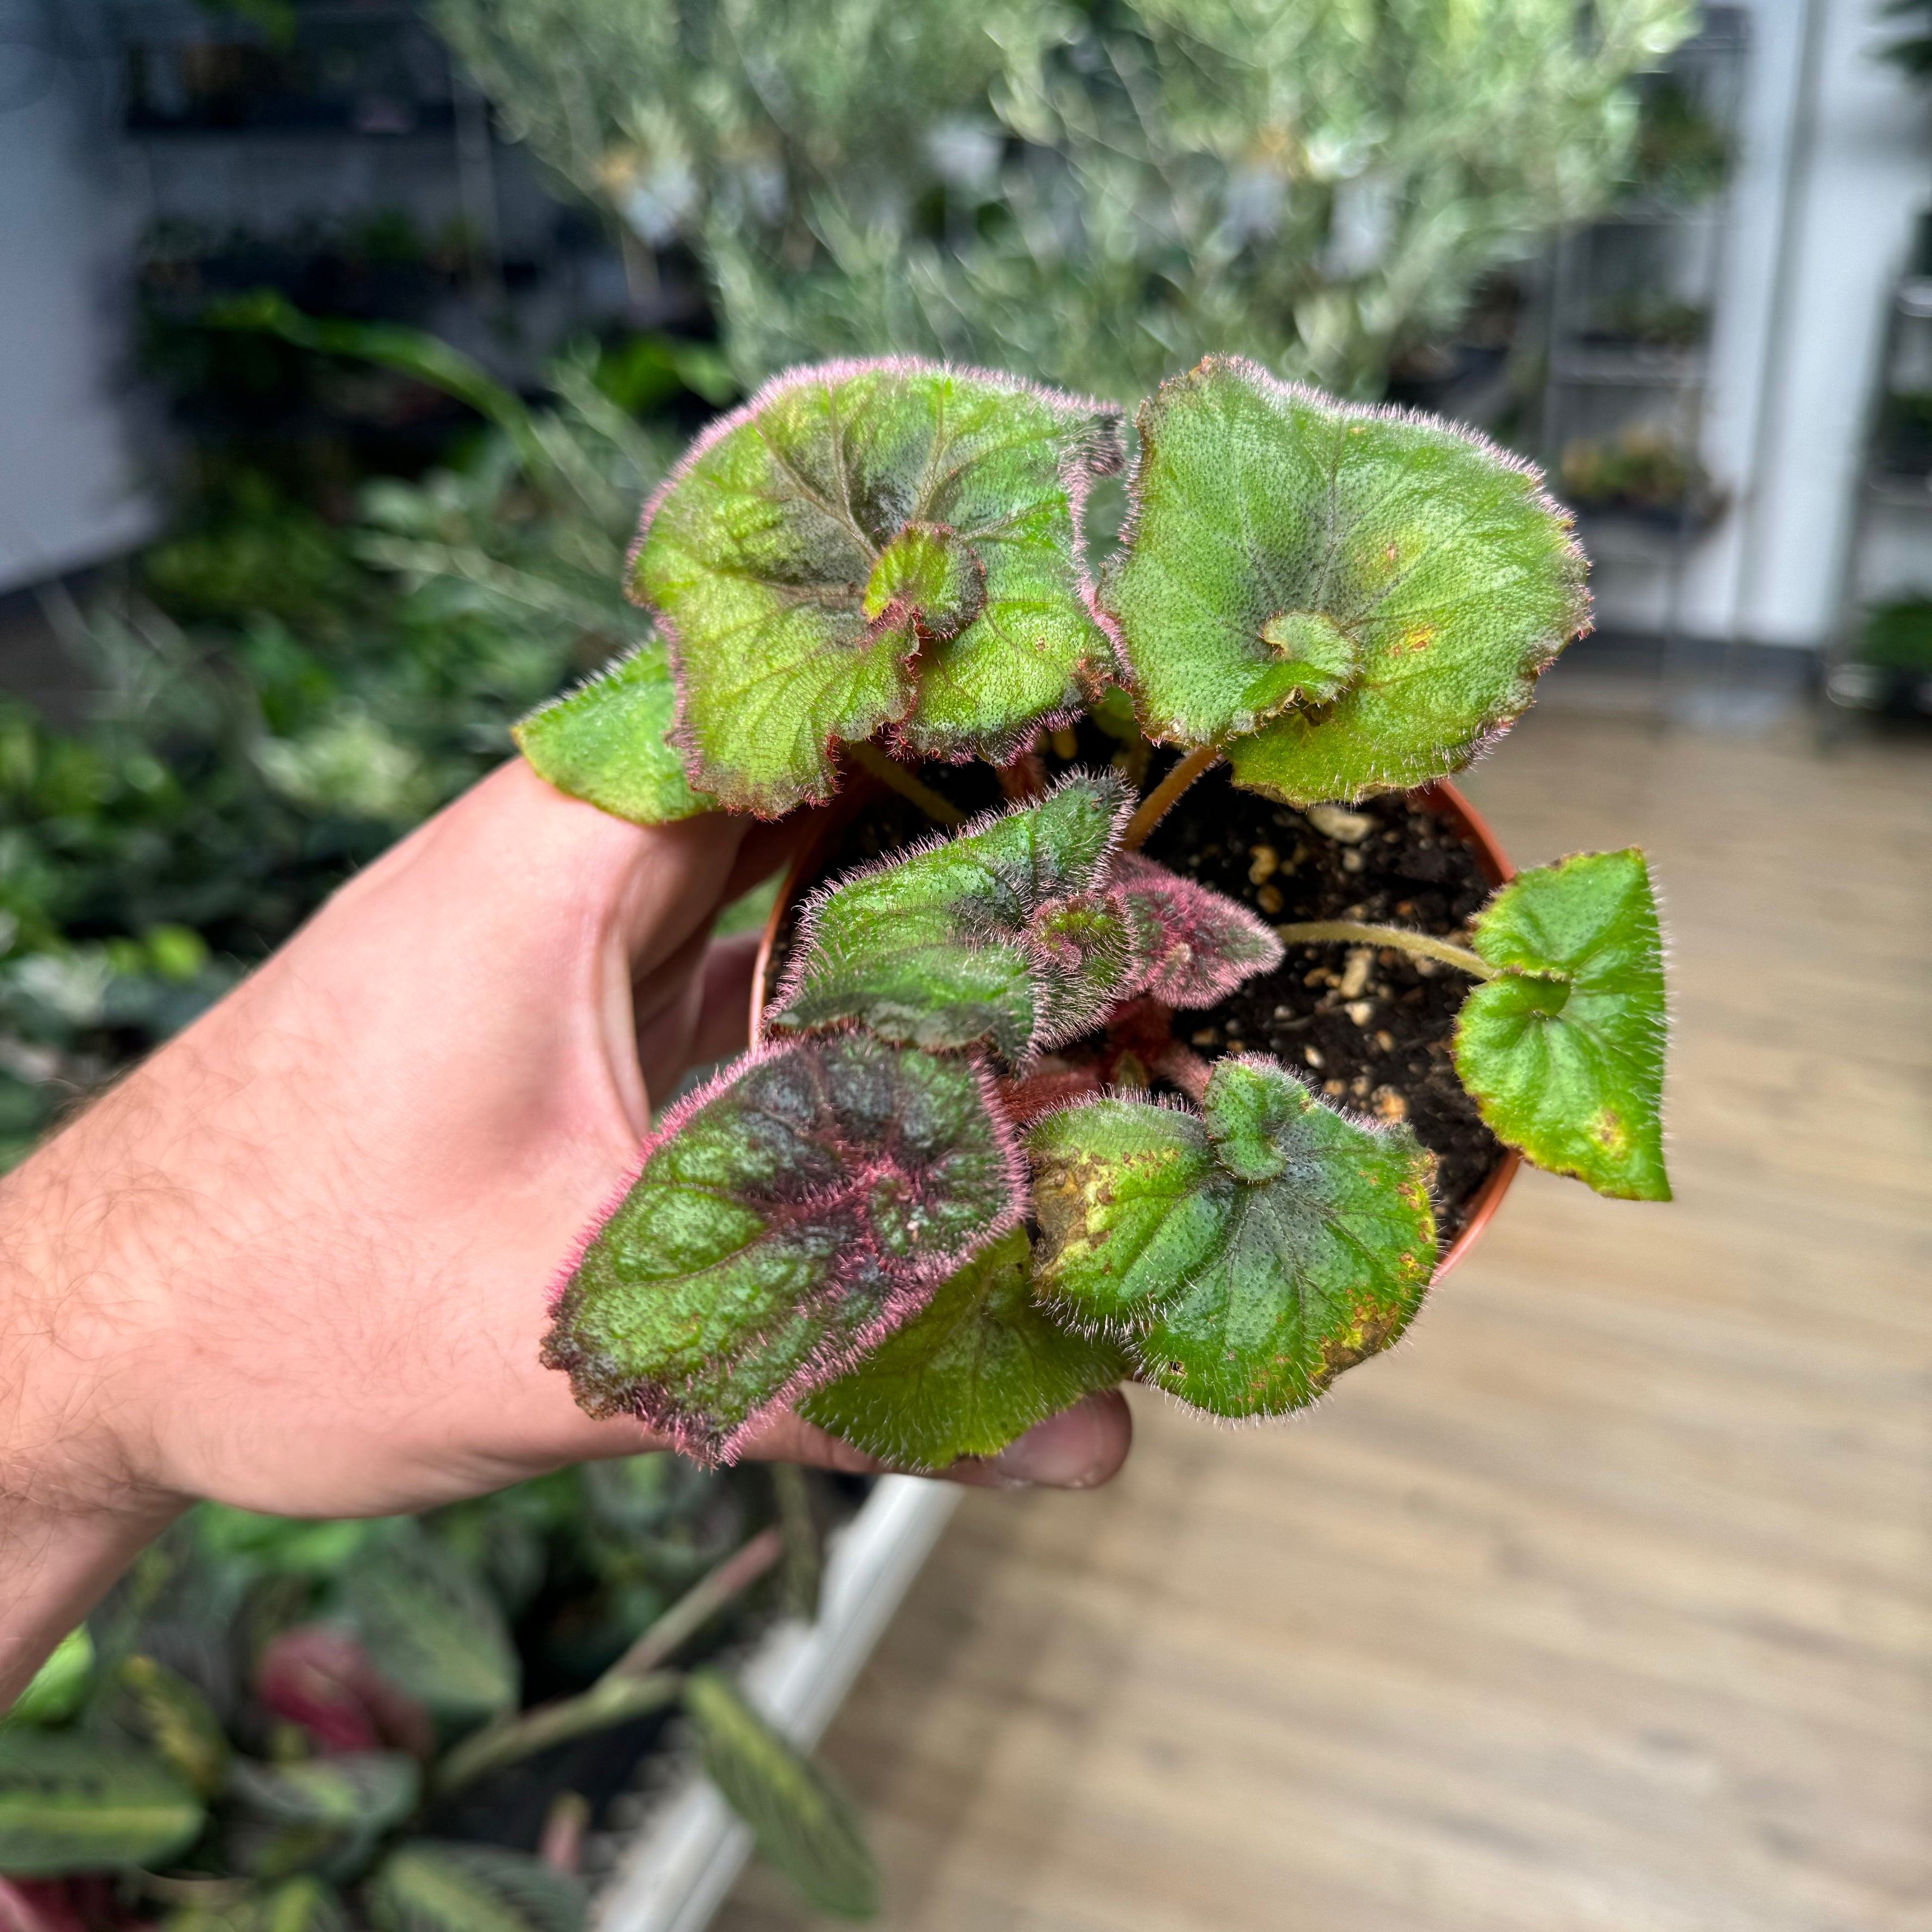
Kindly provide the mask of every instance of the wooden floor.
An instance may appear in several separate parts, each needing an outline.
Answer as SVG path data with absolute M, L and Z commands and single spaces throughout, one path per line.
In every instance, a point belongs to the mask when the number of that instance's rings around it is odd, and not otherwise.
M 1147 1400 L 1130 1472 L 1092 1497 L 970 1496 L 828 1741 L 872 1819 L 896 1932 L 1921 1932 L 1932 1924 L 1932 749 L 1894 745 L 1819 758 L 1794 729 L 1783 743 L 1655 734 L 1639 722 L 1551 711 L 1534 716 L 1468 785 L 1520 862 L 1637 841 L 1650 848 L 1668 898 L 1676 1022 L 1670 1098 L 1676 1205 L 1618 1204 L 1533 1174 L 1398 1351 L 1351 1374 L 1312 1418 L 1262 1430 L 1216 1430 Z M 722 1932 L 776 1932 L 812 1923 L 754 1873 L 722 1915 Z

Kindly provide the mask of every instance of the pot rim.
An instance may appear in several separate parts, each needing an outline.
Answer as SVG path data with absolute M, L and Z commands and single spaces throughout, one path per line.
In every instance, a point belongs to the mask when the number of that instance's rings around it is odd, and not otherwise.
M 795 854 L 785 872 L 762 932 L 753 971 L 748 1037 L 754 1047 L 761 1042 L 765 988 L 770 962 L 784 916 L 802 892 L 827 843 L 842 831 L 871 797 L 884 789 L 877 782 L 855 776 L 820 826 Z M 1475 852 L 1480 867 L 1492 887 L 1499 887 L 1515 876 L 1516 869 L 1487 824 L 1458 788 L 1445 778 L 1415 788 L 1407 795 L 1424 808 L 1448 819 Z M 1439 1258 L 1430 1284 L 1436 1287 L 1465 1258 L 1486 1230 L 1522 1163 L 1519 1151 L 1506 1147 L 1501 1159 L 1472 1198 L 1466 1220 L 1449 1248 Z

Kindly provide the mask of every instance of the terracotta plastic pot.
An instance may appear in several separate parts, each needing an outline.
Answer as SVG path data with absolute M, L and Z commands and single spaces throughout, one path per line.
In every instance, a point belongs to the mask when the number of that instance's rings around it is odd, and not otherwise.
M 763 1010 L 769 964 L 786 912 L 818 880 L 826 849 L 867 802 L 882 789 L 874 782 L 856 778 L 842 795 L 838 806 L 794 858 L 764 926 L 753 979 L 749 1033 L 754 1045 L 762 1036 Z M 1480 870 L 1492 886 L 1499 886 L 1514 876 L 1516 871 L 1485 822 L 1454 784 L 1442 780 L 1410 794 L 1415 803 L 1448 819 L 1475 853 Z M 1465 1256 L 1483 1234 L 1516 1174 L 1521 1156 L 1510 1148 L 1472 1200 L 1465 1226 L 1437 1264 L 1432 1282 L 1438 1284 Z
M 1480 868 L 1492 886 L 1500 886 L 1515 875 L 1515 869 L 1486 823 L 1453 784 L 1441 780 L 1411 794 L 1416 802 L 1448 819 L 1476 854 Z M 1431 1285 L 1438 1284 L 1474 1246 L 1496 1212 L 1521 1164 L 1521 1155 L 1514 1148 L 1505 1148 L 1503 1156 L 1472 1198 L 1464 1226 L 1446 1252 L 1440 1257 Z

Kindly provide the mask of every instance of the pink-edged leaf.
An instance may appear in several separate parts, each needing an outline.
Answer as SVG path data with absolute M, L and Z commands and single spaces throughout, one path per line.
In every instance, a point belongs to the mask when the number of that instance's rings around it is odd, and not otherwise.
M 1136 988 L 1172 1008 L 1197 1008 L 1215 1005 L 1245 980 L 1279 964 L 1285 949 L 1271 927 L 1240 903 L 1135 854 L 1124 854 L 1114 862 L 1114 882 L 1133 916 L 1142 964 Z
M 680 695 L 676 733 L 692 784 L 733 808 L 773 818 L 837 789 L 838 746 L 885 732 L 912 756 L 1006 761 L 1048 722 L 1073 712 L 1109 655 L 1087 604 L 1080 510 L 1089 482 L 1120 464 L 1119 411 L 1110 405 L 1049 391 L 1013 376 L 900 358 L 824 364 L 781 374 L 704 433 L 647 506 L 632 567 L 632 592 L 656 613 L 674 652 Z
M 851 876 L 818 896 L 806 908 L 791 969 L 771 1019 L 775 1027 L 803 1030 L 854 1021 L 886 1040 L 940 1050 L 986 1043 L 1012 1066 L 1093 1028 L 1131 988 L 1138 961 L 1125 904 L 1108 884 L 1111 862 L 1132 802 L 1116 774 L 1072 772 L 1043 799 L 976 819 L 956 835 Z
M 591 1235 L 558 1295 L 542 1358 L 570 1375 L 578 1404 L 594 1415 L 632 1412 L 695 1457 L 730 1461 L 774 1412 L 839 1373 L 926 1304 L 937 1283 L 1019 1220 L 1024 1169 L 985 1066 L 974 1058 L 932 1056 L 854 1032 L 809 1036 L 756 1051 L 671 1112 L 623 1198 Z

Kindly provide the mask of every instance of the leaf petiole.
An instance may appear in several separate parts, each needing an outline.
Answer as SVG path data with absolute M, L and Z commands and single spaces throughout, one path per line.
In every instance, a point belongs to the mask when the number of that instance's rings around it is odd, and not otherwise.
M 844 747 L 853 764 L 920 808 L 936 823 L 952 828 L 965 824 L 968 816 L 902 765 L 866 741 L 854 741 Z
M 1120 839 L 1123 850 L 1138 850 L 1165 815 L 1198 778 L 1219 761 L 1222 754 L 1221 746 L 1210 744 L 1189 752 L 1142 801 L 1130 820 Z
M 1274 928 L 1278 938 L 1288 944 L 1329 942 L 1390 947 L 1440 962 L 1484 981 L 1500 977 L 1507 969 L 1491 964 L 1472 951 L 1430 935 L 1391 926 L 1343 920 L 1282 924 Z

